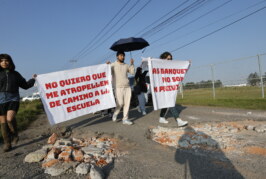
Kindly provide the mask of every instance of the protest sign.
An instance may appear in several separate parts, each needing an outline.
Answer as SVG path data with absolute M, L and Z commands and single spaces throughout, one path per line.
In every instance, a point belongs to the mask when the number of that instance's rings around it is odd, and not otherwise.
M 52 125 L 94 112 L 114 107 L 116 106 L 112 88 L 111 79 L 111 66 L 106 64 L 102 64 L 98 65 L 57 72 L 39 75 L 37 77 L 37 84 L 44 107 L 49 121 Z
M 184 77 L 188 70 L 190 65 L 189 61 L 166 60 L 159 59 L 145 58 L 142 61 L 142 67 L 144 68 L 148 67 L 149 72 L 151 89 L 153 102 L 154 110 L 171 107 L 175 106 L 176 102 L 177 93 L 179 88 L 179 84 L 183 81 Z

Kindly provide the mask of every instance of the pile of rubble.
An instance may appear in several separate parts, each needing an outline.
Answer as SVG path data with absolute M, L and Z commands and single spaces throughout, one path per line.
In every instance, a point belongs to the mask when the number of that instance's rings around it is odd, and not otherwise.
M 42 149 L 30 153 L 25 157 L 24 162 L 42 162 L 42 168 L 46 170 L 44 172 L 53 176 L 57 176 L 66 172 L 74 171 L 78 174 L 88 175 L 92 178 L 105 178 L 101 168 L 113 162 L 114 158 L 118 157 L 124 154 L 118 150 L 118 143 L 117 139 L 113 138 L 103 137 L 94 137 L 87 139 L 78 139 L 74 138 L 70 139 L 62 139 L 58 138 L 57 134 L 53 133 L 48 140 L 48 144 L 42 147 Z
M 176 148 L 185 149 L 190 149 L 196 152 L 198 151 L 225 152 L 237 154 L 244 154 L 245 152 L 252 153 L 252 150 L 257 150 L 259 154 L 266 156 L 266 142 L 265 138 L 266 130 L 266 122 L 239 121 L 241 122 L 230 122 L 216 123 L 200 124 L 179 128 L 168 128 L 159 126 L 155 128 L 150 129 L 151 135 L 152 140 L 161 144 L 171 146 Z M 257 143 L 258 145 L 254 141 L 246 139 L 247 135 L 246 133 L 254 133 L 253 136 L 264 135 L 261 137 L 265 142 Z

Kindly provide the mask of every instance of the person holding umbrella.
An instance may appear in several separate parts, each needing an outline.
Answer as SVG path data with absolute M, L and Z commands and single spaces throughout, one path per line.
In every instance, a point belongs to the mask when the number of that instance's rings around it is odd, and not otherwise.
M 128 113 L 130 105 L 131 95 L 131 89 L 129 84 L 128 73 L 134 75 L 135 70 L 134 65 L 134 61 L 132 58 L 130 61 L 130 65 L 124 63 L 125 58 L 125 54 L 124 51 L 117 51 L 116 55 L 117 59 L 114 63 L 111 64 L 111 68 L 113 80 L 113 84 L 115 93 L 116 101 L 116 106 L 112 119 L 115 123 L 117 121 L 117 117 L 122 107 L 123 107 L 123 120 L 122 118 L 123 124 L 129 125 L 132 125 L 133 123 L 132 121 L 128 120 Z M 110 61 L 108 61 L 107 64 L 110 64 Z
M 161 109 L 160 114 L 159 122 L 161 123 L 165 123 L 165 124 L 169 122 L 165 119 L 165 117 L 167 113 L 167 111 L 170 111 L 176 120 L 177 123 L 179 127 L 181 127 L 187 125 L 188 123 L 187 121 L 183 121 L 180 117 L 179 119 L 179 113 L 175 107 L 171 107 L 169 108 L 165 108 Z M 160 59 L 167 60 L 172 60 L 172 54 L 168 52 L 165 52 L 160 55 Z
M 0 113 L 1 131 L 4 142 L 4 152 L 10 151 L 12 148 L 11 144 L 11 140 L 16 144 L 19 140 L 17 127 L 16 118 L 15 117 L 18 111 L 20 98 L 19 91 L 19 87 L 26 89 L 31 88 L 35 82 L 36 74 L 33 75 L 33 78 L 27 81 L 23 78 L 19 72 L 15 71 L 15 66 L 12 59 L 10 55 L 6 54 L 0 54 Z

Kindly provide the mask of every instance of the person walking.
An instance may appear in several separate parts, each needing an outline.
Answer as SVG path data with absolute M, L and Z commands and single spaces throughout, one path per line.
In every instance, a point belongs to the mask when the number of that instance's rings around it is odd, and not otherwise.
M 135 71 L 134 65 L 134 61 L 132 58 L 130 61 L 130 65 L 124 63 L 125 57 L 125 53 L 122 51 L 118 51 L 116 55 L 117 59 L 114 63 L 111 64 L 111 68 L 113 80 L 113 84 L 115 93 L 116 101 L 116 106 L 112 119 L 115 123 L 117 121 L 117 117 L 122 107 L 123 107 L 123 120 L 122 118 L 123 124 L 129 125 L 132 125 L 133 123 L 132 121 L 128 120 L 128 113 L 130 105 L 131 95 L 131 89 L 129 84 L 128 73 L 134 75 Z M 111 62 L 107 62 L 108 65 Z
M 178 125 L 180 127 L 187 125 L 188 123 L 187 121 L 183 121 L 179 116 L 179 113 L 175 107 L 174 105 L 174 107 L 166 108 L 161 109 L 160 114 L 159 122 L 165 124 L 169 122 L 165 119 L 165 117 L 168 111 L 172 112 L 171 113 L 174 117 L 175 118 Z M 165 52 L 160 55 L 160 59 L 167 60 L 172 60 L 172 54 L 168 52 Z
M 140 67 L 138 67 L 136 71 L 135 77 L 136 85 L 137 88 L 134 89 L 138 90 L 136 92 L 136 96 L 137 94 L 139 104 L 137 108 L 139 109 L 137 110 L 143 114 L 141 115 L 146 115 L 145 104 L 146 104 L 146 100 L 144 94 L 145 93 L 147 93 L 147 87 L 145 78 L 148 72 L 149 71 L 144 71 L 142 74 L 142 68 Z
M 20 102 L 19 87 L 26 89 L 31 88 L 35 82 L 36 74 L 33 75 L 33 78 L 27 81 L 23 78 L 19 72 L 15 71 L 15 66 L 12 59 L 10 55 L 6 54 L 0 54 L 0 113 L 1 131 L 4 142 L 4 152 L 10 151 L 12 148 L 11 141 L 16 144 L 19 139 L 17 126 L 17 122 L 15 117 L 18 111 Z

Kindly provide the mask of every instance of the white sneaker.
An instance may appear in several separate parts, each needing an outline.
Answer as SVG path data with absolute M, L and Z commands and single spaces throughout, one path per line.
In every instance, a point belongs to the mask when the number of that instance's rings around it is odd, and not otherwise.
M 147 114 L 144 110 L 142 113 L 142 115 L 146 115 Z
M 177 120 L 177 123 L 179 127 L 181 127 L 187 125 L 189 123 L 186 121 L 184 121 L 180 118 L 175 119 Z
M 130 125 L 134 124 L 133 123 L 133 122 L 128 120 L 128 119 L 124 120 L 123 119 L 123 124 Z
M 113 114 L 112 121 L 115 122 L 117 121 L 117 115 Z
M 168 122 L 164 117 L 160 117 L 159 120 L 160 124 L 161 123 L 167 124 Z
M 137 106 L 137 110 L 140 114 L 141 112 L 140 106 Z

